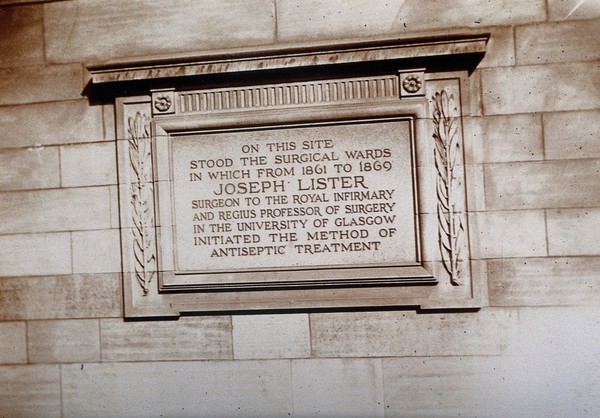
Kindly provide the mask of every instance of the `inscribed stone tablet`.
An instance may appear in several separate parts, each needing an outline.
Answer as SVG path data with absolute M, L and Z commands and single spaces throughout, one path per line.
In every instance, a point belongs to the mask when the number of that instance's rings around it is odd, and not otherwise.
M 275 270 L 280 269 L 323 268 L 415 264 L 418 260 L 412 151 L 412 129 L 410 120 L 318 125 L 271 129 L 206 133 L 172 137 L 172 185 L 175 270 L 177 274 Z

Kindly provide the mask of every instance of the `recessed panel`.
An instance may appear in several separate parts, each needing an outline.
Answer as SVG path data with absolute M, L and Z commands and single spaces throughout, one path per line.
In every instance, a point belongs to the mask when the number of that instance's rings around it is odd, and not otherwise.
M 379 266 L 413 266 L 419 263 L 419 242 L 415 219 L 415 189 L 412 150 L 412 123 L 409 118 L 366 122 L 350 122 L 240 131 L 213 132 L 171 137 L 171 171 L 170 176 L 173 222 L 174 274 L 166 284 L 184 284 L 237 283 L 249 279 L 238 277 L 235 273 L 287 270 L 293 272 L 279 277 L 278 281 L 302 280 L 302 270 Z

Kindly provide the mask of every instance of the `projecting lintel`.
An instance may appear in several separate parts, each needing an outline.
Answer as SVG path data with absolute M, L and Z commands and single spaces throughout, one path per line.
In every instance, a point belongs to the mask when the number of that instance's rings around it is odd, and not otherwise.
M 341 43 L 337 42 L 265 46 L 217 51 L 194 54 L 137 58 L 85 65 L 91 75 L 91 84 L 96 85 L 170 79 L 217 74 L 345 64 L 354 64 L 371 62 L 424 60 L 428 59 L 450 63 L 454 60 L 460 60 L 460 65 L 463 69 L 472 70 L 484 55 L 489 34 L 473 34 L 412 38 L 385 38 L 364 40 Z

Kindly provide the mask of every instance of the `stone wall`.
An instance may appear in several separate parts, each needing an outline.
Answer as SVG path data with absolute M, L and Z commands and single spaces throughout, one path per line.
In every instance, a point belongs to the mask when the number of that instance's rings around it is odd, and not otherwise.
M 555 0 L 440 0 L 433 2 L 410 0 L 301 0 L 153 1 L 90 0 L 49 2 L 0 1 L 0 396 L 0 416 L 299 416 L 600 416 L 600 137 L 600 5 L 597 1 Z M 463 120 L 467 159 L 474 194 L 479 197 L 469 221 L 472 254 L 482 271 L 487 304 L 478 312 L 420 314 L 412 311 L 336 312 L 187 317 L 174 321 L 123 322 L 122 314 L 115 137 L 112 105 L 91 103 L 82 93 L 88 79 L 83 63 L 130 57 L 321 40 L 450 33 L 492 33 L 487 55 L 472 76 L 474 106 Z

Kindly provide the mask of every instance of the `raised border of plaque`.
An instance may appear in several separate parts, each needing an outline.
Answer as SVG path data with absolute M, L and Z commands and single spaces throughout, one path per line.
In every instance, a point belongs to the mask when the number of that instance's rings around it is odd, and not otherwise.
M 215 312 L 405 307 L 427 310 L 478 308 L 481 298 L 481 280 L 470 258 L 467 187 L 470 181 L 464 162 L 462 123 L 463 109 L 470 109 L 470 74 L 485 52 L 488 34 L 414 39 L 389 39 L 236 50 L 202 55 L 163 57 L 90 65 L 92 95 L 115 99 L 124 313 L 127 318 L 164 317 Z M 380 241 L 387 241 L 385 251 L 369 248 L 368 253 L 319 255 L 304 241 L 292 241 L 297 224 L 286 226 L 286 234 L 274 234 L 271 243 L 269 231 L 235 236 L 249 241 L 242 251 L 288 251 L 287 255 L 252 259 L 209 259 L 207 251 L 226 252 L 227 216 L 245 211 L 263 223 L 250 202 L 252 196 L 272 207 L 281 202 L 264 191 L 272 187 L 315 188 L 314 177 L 305 176 L 302 161 L 289 167 L 280 184 L 270 180 L 226 184 L 207 181 L 190 184 L 189 176 L 207 176 L 208 171 L 190 171 L 189 161 L 216 161 L 222 147 L 223 164 L 232 167 L 236 161 L 236 175 L 259 169 L 235 152 L 267 150 L 287 151 L 285 138 L 314 138 L 340 153 L 369 144 L 368 131 L 387 144 L 389 174 L 382 173 L 343 177 L 352 192 L 368 184 L 390 184 L 410 197 L 370 206 L 403 220 L 392 225 L 395 229 L 407 227 L 395 242 L 384 229 L 361 230 L 365 237 L 378 231 Z M 239 197 L 244 204 L 236 203 L 237 212 L 224 210 L 212 244 L 193 253 L 189 204 L 208 201 L 206 188 Z M 341 205 L 329 205 L 315 204 L 313 209 L 326 221 L 325 210 L 339 211 Z M 324 202 L 335 197 L 330 191 L 311 197 Z M 394 194 L 380 188 L 381 203 Z M 329 236 L 316 225 L 311 236 Z M 270 162 L 265 151 L 259 164 L 270 168 Z M 403 141 L 396 156 L 392 141 Z M 338 170 L 331 184 L 342 184 Z M 205 221 L 194 228 L 208 228 L 211 224 Z M 250 247 L 253 242 L 261 242 L 262 247 Z M 402 208 L 392 214 L 395 203 Z M 244 195 L 251 186 L 254 194 Z M 310 187 L 301 181 L 314 181 Z

